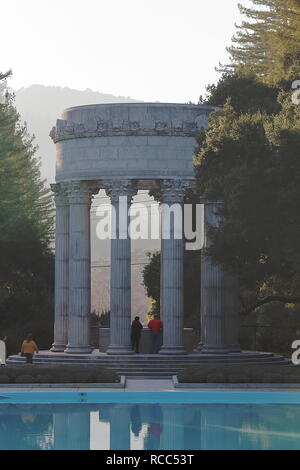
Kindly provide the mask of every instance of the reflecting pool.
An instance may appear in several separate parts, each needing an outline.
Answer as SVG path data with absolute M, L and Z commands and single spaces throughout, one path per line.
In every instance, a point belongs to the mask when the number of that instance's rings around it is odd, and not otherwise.
M 148 403 L 74 403 L 44 404 L 0 403 L 0 449 L 24 449 L 91 450 L 95 449 L 112 450 L 161 450 L 242 449 L 300 449 L 300 404 L 246 404 Z

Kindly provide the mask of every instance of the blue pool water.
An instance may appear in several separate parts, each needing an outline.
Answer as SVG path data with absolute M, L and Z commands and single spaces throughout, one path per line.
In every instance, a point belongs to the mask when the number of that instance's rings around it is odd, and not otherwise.
M 73 392 L 48 392 L 4 393 L 0 392 L 0 449 L 58 449 L 73 450 L 77 449 L 148 450 L 248 449 L 300 449 L 300 393 L 237 392 L 125 392 L 89 392 L 85 393 Z

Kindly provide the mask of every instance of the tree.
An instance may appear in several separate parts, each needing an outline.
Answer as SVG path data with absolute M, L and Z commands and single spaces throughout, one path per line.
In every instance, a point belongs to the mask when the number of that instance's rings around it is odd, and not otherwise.
M 224 220 L 218 230 L 210 229 L 213 244 L 209 251 L 214 261 L 222 265 L 224 269 L 238 275 L 242 285 L 244 311 L 251 311 L 263 301 L 277 300 L 294 302 L 300 299 L 300 261 L 298 241 L 300 233 L 300 216 L 298 208 L 300 197 L 300 162 L 298 157 L 300 150 L 300 108 L 292 104 L 290 96 L 282 94 L 279 99 L 282 109 L 278 114 L 269 116 L 261 112 L 240 114 L 227 102 L 223 111 L 216 111 L 211 117 L 208 131 L 201 134 L 195 165 L 198 188 L 198 195 L 208 200 L 224 200 Z
M 148 255 L 149 263 L 144 267 L 142 271 L 143 281 L 148 297 L 153 300 L 151 309 L 151 313 L 159 313 L 160 291 L 160 251 L 156 251 L 153 253 L 149 252 Z
M 246 70 L 254 73 L 270 84 L 278 83 L 283 80 L 290 80 L 298 78 L 300 62 L 300 5 L 299 0 L 251 0 L 253 4 L 253 8 L 247 8 L 239 4 L 240 13 L 246 18 L 240 26 L 236 26 L 238 31 L 232 40 L 233 45 L 228 48 L 231 58 L 231 64 L 222 69 L 228 70 L 233 69 L 242 71 Z
M 49 191 L 40 179 L 39 162 L 35 155 L 36 149 L 33 145 L 33 138 L 28 135 L 26 125 L 21 124 L 19 115 L 13 105 L 14 96 L 2 87 L 2 93 L 0 103 L 0 331 L 8 335 L 14 353 L 18 343 L 29 330 L 34 333 L 41 346 L 49 346 L 48 342 L 52 334 L 53 301 L 52 297 L 53 277 L 53 254 L 49 247 L 53 231 L 52 201 Z M 0 74 L 0 84 L 10 76 L 10 72 L 5 74 Z
M 232 71 L 223 73 L 217 84 L 211 84 L 206 87 L 207 93 L 205 97 L 201 96 L 198 104 L 212 105 L 218 107 L 223 107 L 229 98 L 232 106 L 237 113 L 254 113 L 260 111 L 269 114 L 277 114 L 281 109 L 281 104 L 276 100 L 281 90 L 278 86 L 270 86 L 264 83 L 253 73 L 241 73 Z

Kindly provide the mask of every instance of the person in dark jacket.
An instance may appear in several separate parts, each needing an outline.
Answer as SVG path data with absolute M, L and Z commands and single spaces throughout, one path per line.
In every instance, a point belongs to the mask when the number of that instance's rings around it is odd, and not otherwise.
M 136 353 L 139 353 L 139 346 L 141 334 L 143 327 L 139 320 L 140 320 L 140 317 L 136 316 L 131 325 L 131 343 L 132 349 L 134 349 Z

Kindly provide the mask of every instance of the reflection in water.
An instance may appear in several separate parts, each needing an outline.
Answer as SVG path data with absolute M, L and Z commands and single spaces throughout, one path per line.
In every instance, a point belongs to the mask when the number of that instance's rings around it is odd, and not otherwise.
M 33 423 L 35 421 L 37 416 L 29 413 L 25 414 L 27 413 L 21 415 L 21 419 L 23 423 L 28 423 L 26 422 Z
M 172 449 L 195 450 L 200 449 L 300 449 L 300 405 L 214 405 L 142 404 L 104 404 L 92 405 L 84 403 L 77 404 L 51 405 L 26 405 L 0 404 L 0 449 L 63 449 L 67 450 L 92 449 L 145 449 L 149 450 Z
M 147 433 L 144 439 L 144 450 L 152 450 L 161 449 L 161 436 L 163 429 L 163 423 L 162 425 L 163 417 L 162 410 L 160 404 L 147 405 L 150 406 L 150 410 L 148 411 L 149 415 L 149 420 L 147 424 Z
M 136 404 L 137 405 L 133 405 L 130 410 L 131 430 L 135 437 L 138 437 L 142 429 L 142 425 L 140 409 L 140 405 Z
M 41 449 L 45 450 L 53 448 L 52 415 L 50 410 L 45 413 L 37 413 L 32 406 L 24 407 L 21 409 L 15 405 L 0 405 L 0 449 L 15 450 L 20 450 L 25 449 L 32 450 Z

